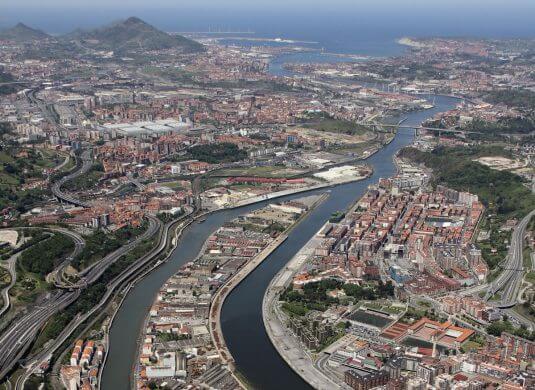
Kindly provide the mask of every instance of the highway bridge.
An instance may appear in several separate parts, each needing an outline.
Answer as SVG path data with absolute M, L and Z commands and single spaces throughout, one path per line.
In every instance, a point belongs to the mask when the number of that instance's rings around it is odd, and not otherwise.
M 91 207 L 89 204 L 77 198 L 70 194 L 64 192 L 60 189 L 64 184 L 81 176 L 89 171 L 92 165 L 91 154 L 91 150 L 85 150 L 81 156 L 82 163 L 80 167 L 75 171 L 68 175 L 63 177 L 59 180 L 53 184 L 51 189 L 53 194 L 60 200 L 73 205 L 82 207 L 87 208 Z
M 146 189 L 146 185 L 142 184 L 138 179 L 131 177 L 130 176 L 127 180 L 127 182 L 128 182 L 135 186 L 139 191 L 143 191 Z
M 415 131 L 423 130 L 431 132 L 435 132 L 439 134 L 439 137 L 443 133 L 447 133 L 464 134 L 462 135 L 471 134 L 483 134 L 480 132 L 470 131 L 455 129 L 450 129 L 438 128 L 423 126 L 414 126 L 398 124 L 386 124 L 370 122 L 357 122 L 356 124 L 363 126 L 367 126 L 371 127 L 375 129 L 380 128 L 390 128 L 393 130 L 401 128 L 412 129 L 417 130 Z

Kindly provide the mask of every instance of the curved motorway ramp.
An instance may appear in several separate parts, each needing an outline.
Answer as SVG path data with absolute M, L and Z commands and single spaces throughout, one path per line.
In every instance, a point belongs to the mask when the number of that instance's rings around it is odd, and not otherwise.
M 73 196 L 62 191 L 61 188 L 64 184 L 85 174 L 90 170 L 92 164 L 91 155 L 91 150 L 85 150 L 81 155 L 82 164 L 79 169 L 62 178 L 53 184 L 51 189 L 53 194 L 60 200 L 73 205 L 88 208 L 91 206 L 87 203 L 82 201 Z

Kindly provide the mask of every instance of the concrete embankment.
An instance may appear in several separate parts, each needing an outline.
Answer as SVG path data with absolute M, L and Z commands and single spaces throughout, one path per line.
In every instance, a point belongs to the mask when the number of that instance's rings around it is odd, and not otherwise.
M 272 193 L 247 199 L 243 200 L 231 205 L 223 207 L 226 209 L 230 209 L 237 208 L 257 203 L 262 201 L 275 199 L 289 195 L 308 192 L 316 190 L 335 186 L 352 182 L 362 181 L 371 176 L 374 172 L 370 172 L 367 176 L 363 176 L 344 178 L 314 185 L 312 186 L 285 190 Z
M 262 315 L 265 328 L 268 336 L 271 342 L 279 354 L 294 371 L 299 375 L 311 386 L 316 389 L 326 390 L 340 387 L 334 382 L 322 373 L 314 368 L 314 363 L 313 358 L 307 351 L 307 350 L 285 325 L 282 320 L 283 315 L 280 311 L 278 304 L 279 296 L 290 284 L 295 273 L 299 271 L 321 240 L 316 234 L 287 264 L 284 268 L 280 270 L 270 283 L 263 298 L 262 307 Z
M 290 231 L 296 226 L 320 203 L 328 197 L 328 194 L 322 194 L 312 205 L 308 210 L 283 233 L 279 236 L 243 267 L 216 292 L 212 300 L 209 313 L 209 328 L 211 337 L 214 344 L 224 363 L 228 365 L 234 378 L 243 388 L 247 388 L 245 384 L 235 375 L 235 362 L 225 342 L 223 333 L 221 327 L 221 309 L 227 296 L 256 268 L 276 249 L 287 239 Z
M 185 228 L 195 221 L 196 217 L 189 218 L 187 214 L 186 216 L 180 217 L 184 219 L 181 223 L 177 221 L 177 225 L 171 229 L 174 230 L 174 236 L 172 239 L 171 247 L 166 255 L 164 259 L 160 260 L 129 282 L 125 288 L 121 291 L 122 296 L 111 316 L 104 336 L 105 343 L 108 347 L 108 350 L 104 357 L 102 365 L 103 368 L 99 371 L 98 383 L 101 384 L 102 375 L 104 371 L 104 368 L 108 358 L 110 349 L 109 332 L 117 314 L 127 296 L 130 291 L 139 281 L 145 277 L 156 268 L 166 261 L 180 237 Z M 134 381 L 136 370 L 132 369 L 131 376 L 131 383 L 136 383 Z M 138 356 L 136 356 L 135 361 L 137 365 Z M 142 341 L 138 338 L 138 345 Z
M 288 238 L 287 234 L 282 234 L 270 244 L 253 259 L 242 268 L 224 285 L 215 293 L 210 307 L 209 318 L 209 328 L 212 340 L 224 363 L 228 365 L 231 372 L 236 380 L 244 389 L 248 387 L 235 375 L 235 367 L 234 360 L 228 349 L 224 339 L 220 321 L 221 309 L 228 294 L 238 285 L 257 267 L 280 245 Z
M 127 285 L 122 291 L 122 297 L 114 311 L 113 315 L 110 319 L 105 337 L 107 346 L 111 347 L 111 343 L 109 343 L 109 329 L 111 329 L 117 313 L 123 304 L 124 300 L 132 288 L 142 279 L 169 260 L 170 256 L 180 240 L 184 230 L 197 221 L 201 221 L 218 210 L 211 210 L 186 218 L 177 226 L 171 239 L 171 247 L 168 251 L 166 256 L 144 271 Z M 239 281 L 234 284 L 227 294 L 234 288 L 275 249 L 284 241 L 280 236 L 277 240 L 277 246 L 265 248 L 265 251 L 270 250 L 264 254 L 264 251 L 260 253 L 258 259 L 254 260 L 255 265 L 249 268 L 246 274 L 240 276 Z M 131 383 L 135 383 L 135 367 L 138 361 L 137 356 L 134 362 L 134 367 L 131 371 Z M 248 204 L 260 203 L 266 199 L 253 199 Z M 309 212 L 325 198 L 321 197 L 318 201 L 313 204 L 308 212 Z M 103 367 L 107 361 L 109 350 L 105 357 Z M 292 227 L 296 225 L 301 220 L 297 220 Z M 99 374 L 100 377 L 105 370 L 101 370 Z M 243 385 L 241 381 L 236 376 L 236 380 Z M 138 337 L 137 343 L 139 346 L 140 340 Z M 287 194 L 282 194 L 278 196 L 289 195 Z M 305 191 L 313 190 L 309 188 Z M 283 241 L 278 242 L 279 238 Z M 230 352 L 227 356 L 231 357 Z M 101 383 L 101 377 L 98 382 Z M 138 347 L 137 353 L 140 352 Z M 237 208 L 238 206 L 229 208 Z M 217 317 L 219 320 L 219 312 Z M 201 249 L 200 253 L 204 252 Z M 260 261 L 260 256 L 263 257 Z M 287 236 L 285 234 L 284 240 Z M 221 302 L 223 304 L 224 298 Z

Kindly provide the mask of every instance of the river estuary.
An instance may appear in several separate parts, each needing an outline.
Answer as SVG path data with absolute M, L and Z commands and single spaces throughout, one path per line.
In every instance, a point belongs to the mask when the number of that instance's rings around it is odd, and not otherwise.
M 272 345 L 266 334 L 262 319 L 262 301 L 265 290 L 273 277 L 316 232 L 334 211 L 345 209 L 360 197 L 369 185 L 375 183 L 382 177 L 391 177 L 395 172 L 393 157 L 398 150 L 413 141 L 414 131 L 409 129 L 401 129 L 391 143 L 365 161 L 375 169 L 371 177 L 363 181 L 345 184 L 330 188 L 330 196 L 307 216 L 290 234 L 289 238 L 279 247 L 230 294 L 222 309 L 222 328 L 225 339 L 240 372 L 255 389 L 306 389 L 310 388 L 282 359 Z M 116 316 L 110 331 L 110 348 L 106 366 L 103 373 L 101 388 L 105 390 L 125 390 L 131 388 L 130 379 L 136 355 L 137 341 L 145 318 L 160 287 L 183 265 L 196 257 L 207 237 L 224 223 L 246 212 L 263 207 L 266 203 L 302 197 L 301 193 L 236 209 L 219 211 L 209 215 L 203 224 L 195 223 L 185 230 L 181 239 L 167 262 L 145 277 L 130 290 Z M 435 108 L 427 110 L 411 112 L 403 117 L 408 119 L 403 124 L 416 126 L 436 113 L 446 111 L 454 107 L 457 99 L 431 95 L 431 99 L 435 98 Z M 312 191 L 319 194 L 327 189 Z

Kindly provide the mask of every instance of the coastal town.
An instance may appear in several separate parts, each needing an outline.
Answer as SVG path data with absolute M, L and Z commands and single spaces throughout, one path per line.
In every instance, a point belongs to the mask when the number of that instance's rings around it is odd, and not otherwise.
M 381 58 L 328 52 L 313 42 L 207 33 L 167 33 L 135 16 L 106 26 L 62 35 L 47 33 L 21 23 L 0 32 L 0 389 L 200 389 L 275 388 L 359 389 L 532 389 L 535 385 L 535 167 L 534 162 L 535 86 L 532 39 L 399 38 L 403 54 Z M 237 306 L 262 318 L 261 341 L 228 319 Z M 243 281 L 260 273 L 264 276 L 252 287 Z M 247 316 L 234 312 L 243 326 Z M 266 368 L 283 366 L 279 375 Z

